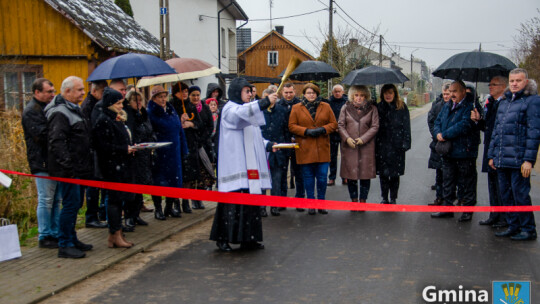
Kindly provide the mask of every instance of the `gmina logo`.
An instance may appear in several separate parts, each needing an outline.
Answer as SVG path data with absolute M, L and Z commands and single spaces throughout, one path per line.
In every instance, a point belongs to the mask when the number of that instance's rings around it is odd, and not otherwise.
M 489 300 L 489 293 L 485 290 L 464 290 L 462 285 L 459 285 L 457 290 L 437 290 L 436 286 L 431 285 L 424 288 L 422 292 L 422 296 L 423 300 L 429 303 L 487 303 Z
M 493 303 L 504 304 L 530 304 L 531 300 L 530 281 L 493 281 Z

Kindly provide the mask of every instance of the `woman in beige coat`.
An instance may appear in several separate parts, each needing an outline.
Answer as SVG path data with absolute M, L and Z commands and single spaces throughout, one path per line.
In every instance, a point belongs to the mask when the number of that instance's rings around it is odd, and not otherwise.
M 304 86 L 303 92 L 304 98 L 301 103 L 295 104 L 292 108 L 289 120 L 289 131 L 294 134 L 299 147 L 296 151 L 296 158 L 297 162 L 301 167 L 307 198 L 315 199 L 315 183 L 317 190 L 317 199 L 324 200 L 327 186 L 327 182 L 328 168 L 330 160 L 330 143 L 329 134 L 336 131 L 337 127 L 337 122 L 329 104 L 321 101 L 319 97 L 320 91 L 316 85 L 309 83 Z M 318 209 L 319 213 L 323 214 L 327 214 L 326 209 Z M 309 209 L 309 215 L 315 215 L 315 209 Z
M 379 118 L 377 108 L 371 100 L 371 95 L 369 89 L 365 86 L 361 86 L 353 85 L 349 90 L 349 101 L 342 107 L 339 118 L 338 129 L 342 140 L 341 145 L 341 167 L 340 174 L 342 179 L 348 179 L 348 189 L 352 201 L 365 203 L 370 189 L 370 179 L 376 178 L 375 141 L 375 137 L 379 127 Z M 358 189 L 358 180 L 360 180 L 360 192 Z

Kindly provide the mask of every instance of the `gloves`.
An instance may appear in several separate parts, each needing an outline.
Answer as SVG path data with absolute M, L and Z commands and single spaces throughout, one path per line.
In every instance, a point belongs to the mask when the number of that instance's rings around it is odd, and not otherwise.
M 270 105 L 271 104 L 269 99 L 266 97 L 258 101 L 258 104 L 261 111 L 262 111 L 268 108 Z
M 317 127 L 319 128 L 311 129 L 306 129 L 305 134 L 305 136 L 316 137 L 317 137 L 326 133 L 326 129 L 323 127 Z
M 355 144 L 359 146 L 364 144 L 364 142 L 360 139 L 362 138 L 358 138 L 354 141 L 357 143 Z
M 355 148 L 356 148 L 356 144 L 355 140 L 349 137 L 349 138 L 346 139 L 346 143 L 350 146 L 348 147 Z

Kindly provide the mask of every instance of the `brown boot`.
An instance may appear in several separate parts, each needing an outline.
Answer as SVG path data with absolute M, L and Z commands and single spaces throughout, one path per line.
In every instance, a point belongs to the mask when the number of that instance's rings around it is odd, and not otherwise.
M 117 230 L 114 234 L 109 234 L 108 243 L 108 247 L 111 248 L 131 248 L 133 245 L 133 243 L 128 242 L 123 238 L 121 230 Z

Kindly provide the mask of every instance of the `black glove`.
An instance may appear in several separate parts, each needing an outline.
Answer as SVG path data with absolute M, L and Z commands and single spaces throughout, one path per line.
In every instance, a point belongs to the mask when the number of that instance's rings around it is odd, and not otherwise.
M 258 101 L 258 104 L 261 111 L 262 111 L 268 108 L 270 105 L 271 104 L 268 98 L 266 97 Z
M 326 129 L 323 127 L 318 127 L 320 128 L 310 129 L 306 129 L 305 134 L 305 136 L 316 137 L 317 137 L 326 133 Z
M 272 152 L 273 148 L 273 145 L 276 143 L 272 142 L 268 142 L 266 146 L 266 151 L 268 152 Z

